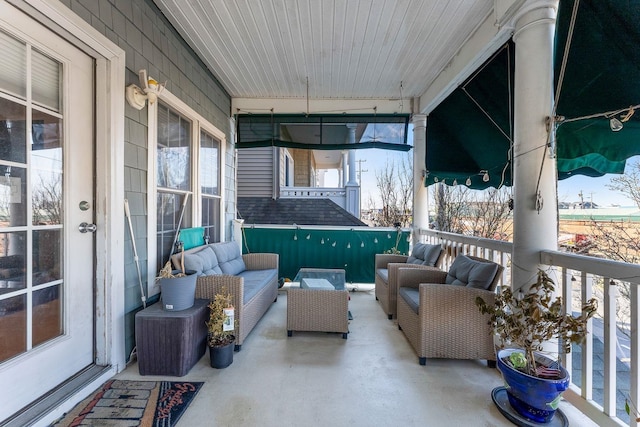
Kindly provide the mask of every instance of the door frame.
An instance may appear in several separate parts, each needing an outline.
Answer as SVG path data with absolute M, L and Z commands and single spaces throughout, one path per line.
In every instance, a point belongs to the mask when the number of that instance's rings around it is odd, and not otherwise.
M 95 365 L 110 367 L 104 373 L 87 384 L 62 405 L 46 416 L 46 420 L 53 421 L 90 394 L 106 380 L 126 367 L 125 347 L 124 258 L 124 176 L 122 172 L 124 168 L 125 72 L 125 52 L 119 47 L 87 23 L 58 0 L 5 0 L 16 7 L 93 58 L 96 64 L 95 85 L 95 157 L 101 161 L 95 163 L 95 218 L 97 229 L 95 236 L 96 253 L 95 286 Z

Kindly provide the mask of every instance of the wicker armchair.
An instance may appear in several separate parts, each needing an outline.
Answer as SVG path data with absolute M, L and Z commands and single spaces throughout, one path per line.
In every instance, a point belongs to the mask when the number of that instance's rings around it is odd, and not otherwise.
M 392 254 L 375 254 L 375 297 L 380 303 L 382 308 L 390 320 L 396 317 L 397 311 L 397 273 L 399 268 L 409 268 L 433 270 L 434 269 L 439 270 L 439 266 L 443 258 L 444 252 L 440 246 L 439 252 L 436 245 L 419 244 L 415 246 L 411 256 Z M 425 261 L 425 250 L 434 249 L 430 257 L 428 254 Z M 422 261 L 420 263 L 411 263 L 412 260 Z
M 492 331 L 488 324 L 489 316 L 481 314 L 475 303 L 476 297 L 480 296 L 491 305 L 495 299 L 495 289 L 504 267 L 481 258 L 466 257 L 478 262 L 492 264 L 497 266 L 494 277 L 488 279 L 488 289 L 483 289 L 457 284 L 445 284 L 448 272 L 433 270 L 421 270 L 402 268 L 398 270 L 398 282 L 399 288 L 397 300 L 398 318 L 398 325 L 418 355 L 420 365 L 426 365 L 426 358 L 486 359 L 489 367 L 495 367 L 495 350 Z

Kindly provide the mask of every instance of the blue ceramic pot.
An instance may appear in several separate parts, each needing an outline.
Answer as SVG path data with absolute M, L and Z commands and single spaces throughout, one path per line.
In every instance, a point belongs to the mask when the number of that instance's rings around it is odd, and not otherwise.
M 551 421 L 559 403 L 561 394 L 568 388 L 570 380 L 568 371 L 560 366 L 561 374 L 561 379 L 552 379 L 538 378 L 521 372 L 505 363 L 502 359 L 507 357 L 513 352 L 522 352 L 522 350 L 506 349 L 498 352 L 497 365 L 507 386 L 507 394 L 510 405 L 521 415 L 537 423 L 547 423 Z

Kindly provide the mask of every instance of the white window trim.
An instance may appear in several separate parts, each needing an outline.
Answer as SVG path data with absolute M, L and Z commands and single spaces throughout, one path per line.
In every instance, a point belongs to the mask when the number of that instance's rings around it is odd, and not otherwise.
M 201 224 L 201 192 L 199 180 L 199 166 L 200 130 L 204 131 L 220 141 L 219 164 L 218 176 L 219 182 L 223 183 L 224 171 L 224 164 L 226 145 L 226 135 L 171 92 L 165 89 L 161 96 L 161 101 L 173 110 L 192 122 L 191 134 L 191 145 L 192 149 L 191 164 L 191 187 L 193 191 L 190 197 L 192 216 L 191 220 L 192 224 Z M 158 294 L 160 290 L 154 279 L 157 275 L 156 264 L 157 242 L 155 237 L 157 232 L 157 216 L 151 213 L 157 211 L 156 161 L 157 151 L 157 116 L 158 102 L 148 105 L 148 160 L 147 199 L 148 213 L 147 230 L 148 254 L 147 295 L 150 297 Z M 220 210 L 219 214 L 222 222 L 225 222 L 224 211 L 225 193 L 221 183 L 220 194 Z M 222 223 L 220 227 L 221 240 L 224 241 L 226 224 Z

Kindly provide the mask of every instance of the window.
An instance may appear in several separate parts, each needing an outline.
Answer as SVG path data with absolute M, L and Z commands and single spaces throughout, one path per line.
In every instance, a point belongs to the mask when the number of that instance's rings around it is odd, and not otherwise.
M 200 183 L 202 202 L 202 221 L 201 225 L 205 228 L 205 239 L 211 242 L 216 242 L 220 241 L 220 205 L 219 165 L 220 163 L 220 141 L 205 131 L 201 131 L 200 140 Z
M 205 238 L 210 242 L 220 241 L 223 237 L 221 175 L 221 166 L 225 137 L 223 133 L 211 125 L 182 102 L 165 91 L 160 102 L 155 103 L 155 108 L 149 108 L 149 137 L 156 149 L 150 162 L 155 170 L 155 184 L 150 190 L 150 199 L 155 202 L 156 224 L 150 224 L 150 229 L 156 233 L 156 241 L 149 244 L 156 247 L 148 252 L 156 255 L 155 270 L 149 272 L 149 277 L 154 277 L 176 250 L 175 243 L 179 229 L 202 226 L 205 230 Z M 149 211 L 153 212 L 153 205 Z

